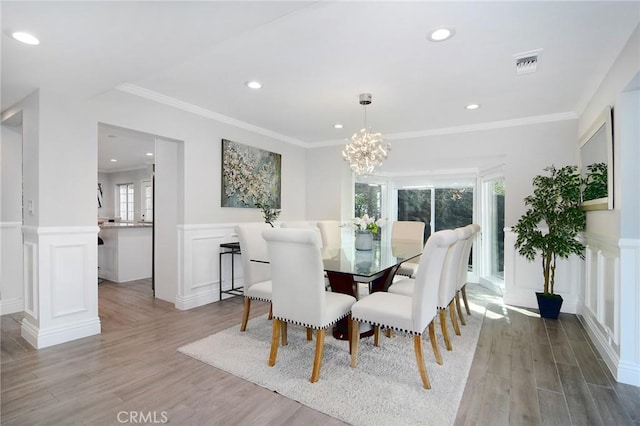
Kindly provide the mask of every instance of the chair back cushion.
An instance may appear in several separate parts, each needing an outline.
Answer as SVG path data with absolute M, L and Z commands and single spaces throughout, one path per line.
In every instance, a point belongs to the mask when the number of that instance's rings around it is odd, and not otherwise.
M 317 225 L 316 221 L 290 221 L 286 222 L 282 222 L 280 226 L 281 228 L 298 229 L 311 229 L 317 232 L 319 237 L 321 236 L 321 232 Z
M 392 232 L 391 239 L 392 243 L 397 242 L 418 242 L 421 246 L 424 240 L 424 232 L 425 226 L 424 222 L 412 221 L 394 221 L 392 227 Z
M 265 263 L 254 262 L 250 259 L 261 259 L 268 260 L 267 247 L 266 243 L 262 237 L 262 231 L 266 229 L 271 229 L 270 225 L 262 222 L 257 222 L 253 223 L 238 224 L 235 228 L 240 245 L 241 255 L 241 261 L 243 269 L 244 281 L 244 286 L 245 290 L 257 283 L 270 280 L 271 276 L 270 266 Z
M 453 300 L 457 291 L 457 287 L 459 278 L 460 264 L 466 243 L 472 234 L 472 230 L 467 227 L 462 227 L 454 230 L 458 239 L 449 249 L 446 256 L 440 281 L 440 285 L 438 303 L 438 308 L 446 308 L 451 300 Z
M 415 281 L 412 304 L 412 315 L 414 330 L 424 330 L 435 316 L 437 312 L 437 307 L 440 279 L 444 263 L 448 250 L 457 240 L 456 232 L 452 230 L 441 230 L 432 234 L 425 245 Z
M 266 241 L 271 269 L 272 287 L 272 305 L 274 317 L 307 326 L 320 326 L 325 316 L 326 300 L 323 266 L 320 247 L 320 240 L 317 232 L 311 229 L 299 229 L 275 228 L 263 231 L 262 235 Z
M 321 236 L 322 240 L 322 246 L 326 248 L 329 247 L 340 247 L 342 240 L 342 230 L 341 225 L 339 221 L 334 221 L 329 220 L 325 221 L 320 221 L 316 223 L 320 231 Z

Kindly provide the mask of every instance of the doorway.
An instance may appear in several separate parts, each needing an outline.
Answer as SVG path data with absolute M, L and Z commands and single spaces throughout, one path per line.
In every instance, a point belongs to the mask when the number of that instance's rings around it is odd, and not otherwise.
M 174 304 L 177 291 L 178 265 L 178 250 L 177 231 L 180 205 L 178 201 L 180 188 L 179 183 L 182 178 L 180 165 L 183 149 L 181 141 L 104 123 L 98 123 L 98 181 L 103 184 L 103 207 L 98 209 L 98 217 L 115 220 L 107 223 L 123 223 L 122 218 L 125 214 L 131 218 L 127 222 L 132 229 L 119 230 L 122 232 L 148 232 L 148 245 L 138 245 L 139 250 L 131 252 L 130 258 L 144 258 L 147 269 L 148 291 L 154 297 Z M 109 261 L 115 254 L 112 247 L 108 249 L 106 240 L 98 254 L 99 262 L 103 260 L 108 268 L 113 268 Z M 122 195 L 122 200 L 118 199 L 117 185 L 123 185 Z M 138 235 L 137 243 L 144 242 L 147 235 Z M 131 195 L 129 184 L 133 184 L 133 192 Z M 135 266 L 140 266 L 138 261 Z

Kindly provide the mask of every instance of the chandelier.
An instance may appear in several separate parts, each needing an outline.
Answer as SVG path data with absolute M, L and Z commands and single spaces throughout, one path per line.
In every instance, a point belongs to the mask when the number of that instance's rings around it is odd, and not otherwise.
M 365 125 L 363 129 L 356 133 L 350 138 L 342 153 L 344 160 L 349 163 L 351 169 L 358 175 L 370 174 L 374 171 L 376 167 L 379 167 L 387 156 L 390 146 L 382 137 L 381 133 L 372 133 L 367 129 L 366 112 L 366 105 L 371 104 L 371 94 L 365 93 L 359 95 L 359 103 L 364 106 L 365 118 Z

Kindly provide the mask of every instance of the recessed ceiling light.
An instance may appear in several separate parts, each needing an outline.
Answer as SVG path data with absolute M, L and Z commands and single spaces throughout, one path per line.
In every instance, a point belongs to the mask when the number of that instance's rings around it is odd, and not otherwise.
M 155 155 L 151 152 L 148 152 L 147 151 L 146 156 L 152 156 Z
M 474 110 L 480 108 L 480 104 L 469 104 L 464 107 L 468 110 Z
M 250 81 L 246 83 L 247 87 L 248 87 L 252 89 L 259 89 L 262 87 L 261 83 L 260 83 L 256 81 Z
M 428 40 L 435 42 L 439 42 L 447 40 L 455 35 L 455 29 L 451 27 L 441 27 L 433 30 L 427 35 Z
M 332 126 L 336 129 L 342 129 L 343 127 L 343 125 L 339 123 L 337 123 Z
M 119 160 L 115 159 L 110 159 L 110 162 L 116 162 Z
M 13 38 L 23 43 L 31 45 L 37 45 L 41 42 L 34 35 L 24 32 L 15 32 L 11 34 Z

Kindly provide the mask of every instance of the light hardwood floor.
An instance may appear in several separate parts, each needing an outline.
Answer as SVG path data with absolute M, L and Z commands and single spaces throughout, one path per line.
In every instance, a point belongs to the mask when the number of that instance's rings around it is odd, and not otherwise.
M 1 316 L 1 390 L 0 421 L 2 425 L 65 424 L 117 425 L 142 412 L 147 423 L 166 420 L 176 425 L 333 425 L 341 422 L 284 397 L 178 353 L 176 348 L 240 323 L 243 298 L 237 297 L 188 311 L 178 311 L 169 303 L 152 299 L 149 280 L 123 284 L 103 283 L 98 287 L 103 334 L 37 351 L 32 349 L 20 336 L 20 314 Z M 595 355 L 575 316 L 563 315 L 559 321 L 542 321 L 527 311 L 508 308 L 495 301 L 489 307 L 455 424 L 633 424 L 640 425 L 640 389 L 615 383 Z M 268 312 L 268 304 L 253 302 L 252 317 Z M 399 425 L 403 414 L 398 413 Z M 488 293 L 478 290 L 480 296 Z

